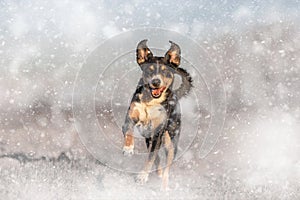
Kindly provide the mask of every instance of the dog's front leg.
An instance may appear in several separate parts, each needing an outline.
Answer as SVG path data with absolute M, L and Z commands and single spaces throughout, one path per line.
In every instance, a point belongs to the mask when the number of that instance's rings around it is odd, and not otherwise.
M 125 119 L 125 122 L 122 128 L 122 131 L 124 135 L 124 139 L 123 154 L 127 156 L 130 155 L 132 155 L 134 152 L 134 140 L 133 129 L 135 122 L 138 119 L 133 120 L 131 115 L 129 115 L 133 112 L 131 111 L 132 107 L 129 108 L 131 109 L 129 109 Z
M 148 158 L 145 164 L 144 169 L 140 172 L 136 178 L 136 182 L 140 183 L 141 184 L 145 184 L 143 183 L 147 182 L 150 170 L 151 170 L 155 160 L 156 160 L 157 156 L 158 156 L 158 152 L 161 145 L 161 136 L 160 134 L 158 135 L 153 137 L 150 144 L 149 149 L 150 150 Z
M 134 152 L 134 141 L 133 128 L 141 119 L 145 118 L 145 111 L 143 111 L 142 106 L 139 104 L 135 102 L 133 102 L 131 103 L 126 116 L 125 122 L 122 128 L 122 129 L 124 136 L 124 141 L 123 154 L 126 155 L 132 155 Z

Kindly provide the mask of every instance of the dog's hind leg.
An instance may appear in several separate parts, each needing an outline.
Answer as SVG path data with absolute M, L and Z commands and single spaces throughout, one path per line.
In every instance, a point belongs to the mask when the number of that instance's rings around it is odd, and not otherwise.
M 158 176 L 161 177 L 162 177 L 162 168 L 160 164 L 160 158 L 158 154 L 155 159 L 155 161 L 154 161 Z M 150 138 L 146 138 L 145 140 L 147 148 L 150 154 L 150 149 L 149 149 L 151 141 L 151 140 Z
M 149 153 L 148 160 L 147 160 L 143 170 L 140 172 L 136 178 L 136 182 L 140 183 L 141 184 L 145 184 L 143 183 L 147 182 L 149 173 L 152 168 L 153 165 L 158 155 L 158 152 L 161 145 L 161 134 L 158 134 L 156 137 L 155 135 L 153 139 L 149 141 Z M 147 141 L 146 142 L 147 144 Z
M 166 153 L 166 166 L 163 173 L 162 180 L 162 187 L 161 189 L 165 191 L 166 190 L 168 189 L 169 175 L 169 173 L 170 167 L 173 161 L 174 157 L 174 146 L 168 131 L 166 131 L 163 137 L 163 143 Z

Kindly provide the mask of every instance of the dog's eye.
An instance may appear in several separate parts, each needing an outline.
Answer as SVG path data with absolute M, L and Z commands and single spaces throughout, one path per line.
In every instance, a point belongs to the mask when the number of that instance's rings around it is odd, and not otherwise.
M 172 74 L 169 72 L 167 72 L 166 75 L 167 78 L 172 78 Z
M 145 73 L 150 75 L 154 73 L 154 68 L 148 67 L 150 68 L 148 68 L 144 71 Z
M 155 69 L 153 65 L 152 65 L 149 67 L 150 71 L 154 71 L 154 69 Z

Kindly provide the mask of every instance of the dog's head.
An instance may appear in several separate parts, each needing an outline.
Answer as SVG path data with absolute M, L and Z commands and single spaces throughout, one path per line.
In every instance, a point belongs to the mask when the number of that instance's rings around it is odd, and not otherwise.
M 167 89 L 171 87 L 174 79 L 174 73 L 176 69 L 180 64 L 180 53 L 181 55 L 180 47 L 176 44 L 170 41 L 171 45 L 170 49 L 166 53 L 164 57 L 159 57 L 153 56 L 152 52 L 147 46 L 147 40 L 143 40 L 138 44 L 136 52 L 137 63 L 139 64 L 143 72 L 143 79 L 144 83 L 148 85 L 151 91 L 152 98 L 159 98 Z

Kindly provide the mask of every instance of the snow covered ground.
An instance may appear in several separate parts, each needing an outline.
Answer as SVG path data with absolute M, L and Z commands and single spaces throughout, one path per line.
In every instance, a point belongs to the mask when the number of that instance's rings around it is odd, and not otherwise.
M 162 2 L 77 0 L 73 1 L 4 0 L 0 2 L 0 199 L 299 199 L 300 181 L 300 48 L 299 11 L 300 3 L 296 1 L 251 1 L 242 3 L 238 1 L 178 1 Z M 148 183 L 142 187 L 134 182 L 135 174 L 113 169 L 120 166 L 125 159 L 121 153 L 122 136 L 120 128 L 131 93 L 122 90 L 134 90 L 139 72 L 138 66 L 130 71 L 130 76 L 123 71 L 136 65 L 132 53 L 132 62 L 122 63 L 122 59 L 116 59 L 110 69 L 123 65 L 122 70 L 112 70 L 112 81 L 104 87 L 100 80 L 95 98 L 96 102 L 95 112 L 99 125 L 104 127 L 106 139 L 117 149 L 109 154 L 115 161 L 104 160 L 108 157 L 100 152 L 91 154 L 87 149 L 93 147 L 98 139 L 86 133 L 88 139 L 82 142 L 82 132 L 75 126 L 78 120 L 73 114 L 73 108 L 80 106 L 72 104 L 72 95 L 79 95 L 73 92 L 76 75 L 86 64 L 86 60 L 97 48 L 103 42 L 125 32 L 129 33 L 135 29 L 154 27 L 171 30 L 195 41 L 203 54 L 193 55 L 188 43 L 181 44 L 184 58 L 197 57 L 203 62 L 194 69 L 202 68 L 209 71 L 210 63 L 217 68 L 219 74 L 214 78 L 207 80 L 207 74 L 196 74 L 186 59 L 184 67 L 188 68 L 196 82 L 196 86 L 193 91 L 196 96 L 191 96 L 180 102 L 184 112 L 183 133 L 181 143 L 181 157 L 172 165 L 170 180 L 170 192 L 160 192 L 160 179 L 152 172 Z M 213 126 L 222 127 L 222 124 L 210 124 L 214 116 L 211 100 L 220 100 L 220 86 L 226 94 L 226 118 L 218 141 L 206 157 L 201 157 L 201 146 Z M 115 90 L 112 94 L 114 101 L 112 111 L 101 92 Z M 143 141 L 139 141 L 136 150 L 143 154 L 144 148 Z M 119 55 L 101 55 L 104 59 L 113 60 Z M 104 69 L 103 65 L 89 72 L 93 75 Z M 84 96 L 95 88 L 88 88 L 78 94 Z M 128 163 L 138 161 L 135 156 L 124 161 Z M 89 140 L 94 141 L 93 146 L 86 145 Z M 198 97 L 197 102 L 199 106 L 195 107 L 194 97 Z M 92 115 L 86 115 L 85 120 L 89 121 Z M 99 150 L 104 143 L 99 142 Z M 162 41 L 168 47 L 168 41 Z M 220 133 L 211 133 L 214 137 Z M 156 41 L 149 41 L 150 46 Z M 216 79 L 221 76 L 222 82 Z M 200 129 L 194 132 L 195 126 Z M 90 63 L 98 63 L 92 59 Z M 145 38 L 135 38 L 138 41 Z M 108 166 L 103 165 L 103 159 Z

